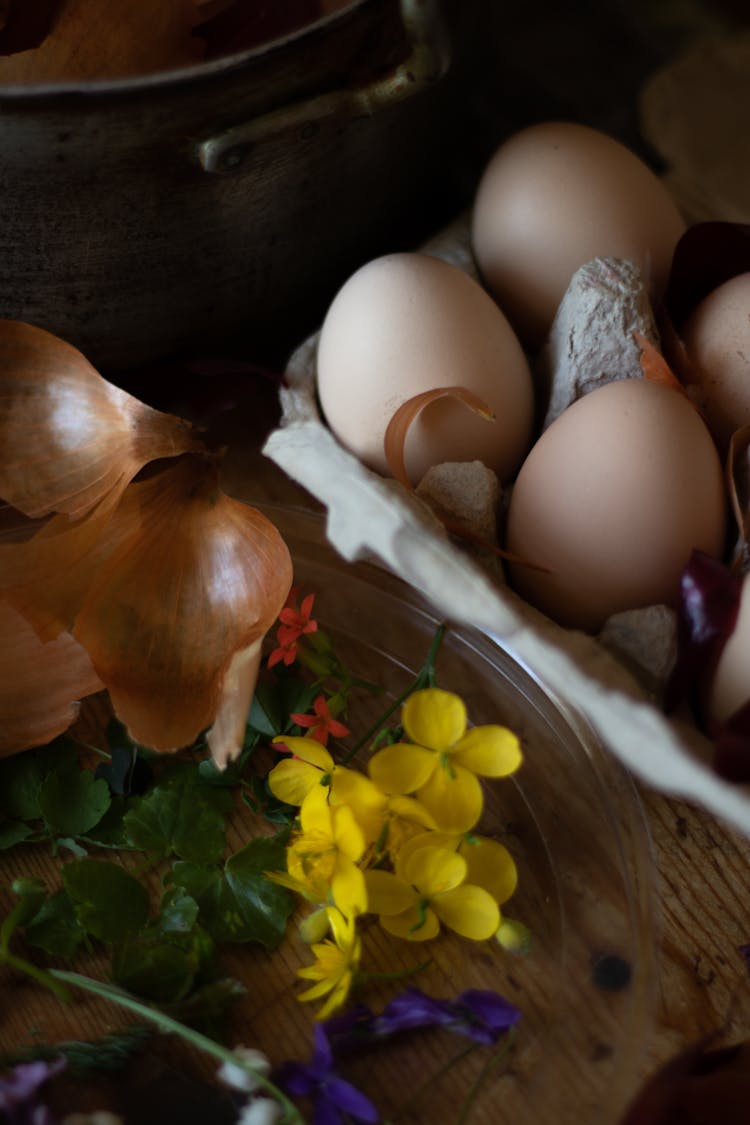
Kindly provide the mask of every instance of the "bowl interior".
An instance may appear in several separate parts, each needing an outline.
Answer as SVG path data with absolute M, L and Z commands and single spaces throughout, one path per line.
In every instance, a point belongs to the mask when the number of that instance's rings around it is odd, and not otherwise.
M 409 968 L 429 956 L 433 960 L 413 982 L 434 995 L 454 996 L 465 988 L 492 988 L 503 994 L 523 1011 L 518 1038 L 511 1052 L 491 1067 L 481 1050 L 452 1065 L 461 1043 L 444 1056 L 436 1038 L 426 1040 L 420 1070 L 424 1083 L 418 1094 L 403 1084 L 404 1048 L 385 1051 L 354 1064 L 358 1080 L 376 1098 L 383 1116 L 398 1121 L 454 1121 L 445 1108 L 470 1099 L 470 1121 L 491 1123 L 590 1122 L 617 1119 L 634 1092 L 655 1008 L 656 966 L 653 942 L 656 908 L 648 833 L 634 784 L 586 726 L 559 703 L 506 653 L 479 631 L 449 626 L 437 662 L 437 684 L 464 697 L 471 724 L 502 723 L 520 734 L 525 763 L 514 778 L 486 784 L 486 808 L 479 830 L 505 843 L 517 862 L 520 886 L 502 911 L 531 930 L 531 951 L 525 955 L 510 955 L 493 942 L 477 944 L 445 935 L 415 956 L 415 943 L 388 941 L 377 926 L 364 934 L 364 944 L 381 968 Z M 316 593 L 315 616 L 334 639 L 339 655 L 353 672 L 379 684 L 384 694 L 355 703 L 348 720 L 357 735 L 406 689 L 423 662 L 441 620 L 414 590 L 376 565 L 345 562 L 326 541 L 322 518 L 305 512 L 259 505 L 277 525 L 291 548 L 297 585 Z

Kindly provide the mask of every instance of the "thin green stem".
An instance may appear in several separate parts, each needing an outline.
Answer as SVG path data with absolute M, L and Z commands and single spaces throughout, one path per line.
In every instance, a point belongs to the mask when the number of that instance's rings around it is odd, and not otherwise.
M 201 1033 L 183 1024 L 162 1012 L 143 1003 L 117 987 L 80 974 L 62 970 L 50 970 L 51 974 L 58 980 L 91 993 L 133 1012 L 154 1024 L 164 1033 L 176 1035 L 192 1046 L 222 1062 L 237 1066 L 251 1074 L 262 1088 L 277 1100 L 284 1109 L 284 1121 L 290 1125 L 304 1125 L 304 1119 L 289 1098 L 278 1087 L 234 1053 Z
M 341 765 L 346 765 L 378 732 L 411 694 L 426 687 L 434 687 L 436 682 L 435 671 L 435 662 L 445 634 L 446 628 L 445 624 L 439 624 L 424 663 L 412 682 L 393 702 L 366 733 L 349 749 L 341 761 Z
M 430 966 L 432 959 L 430 958 L 416 966 L 397 971 L 388 972 L 384 971 L 373 972 L 369 971 L 357 971 L 355 978 L 355 985 L 366 984 L 373 981 L 396 980 L 404 979 L 417 974 Z
M 67 988 L 53 977 L 51 973 L 16 955 L 5 949 L 0 958 L 0 963 L 35 980 L 39 984 L 50 990 L 61 1000 L 67 1003 L 71 1001 L 71 995 Z
M 417 1088 L 400 1108 L 400 1113 L 407 1111 L 410 1107 L 414 1106 L 425 1091 L 432 1085 L 436 1077 L 432 1075 L 417 1087 Z M 463 1049 L 446 1064 L 439 1074 L 441 1078 L 461 1062 L 461 1061 L 478 1048 L 477 1042 L 471 1042 L 468 1046 Z
M 503 1046 L 496 1054 L 490 1057 L 480 1070 L 461 1108 L 455 1125 L 465 1125 L 472 1107 L 478 1095 L 482 1085 L 490 1071 L 506 1058 L 516 1039 L 516 1027 L 511 1027 L 507 1032 Z

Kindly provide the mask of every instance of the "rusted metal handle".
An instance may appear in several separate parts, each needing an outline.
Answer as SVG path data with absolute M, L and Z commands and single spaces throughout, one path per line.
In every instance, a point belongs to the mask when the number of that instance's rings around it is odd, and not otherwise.
M 411 49 L 408 57 L 390 73 L 364 86 L 332 92 L 264 114 L 249 122 L 230 127 L 221 133 L 202 140 L 195 146 L 195 155 L 201 167 L 208 173 L 227 175 L 241 171 L 247 156 L 259 143 L 281 135 L 295 134 L 302 139 L 308 139 L 316 134 L 324 122 L 333 118 L 338 122 L 372 115 L 382 108 L 390 106 L 435 83 L 447 70 L 450 64 L 450 53 L 439 10 L 439 0 L 401 0 L 401 16 Z

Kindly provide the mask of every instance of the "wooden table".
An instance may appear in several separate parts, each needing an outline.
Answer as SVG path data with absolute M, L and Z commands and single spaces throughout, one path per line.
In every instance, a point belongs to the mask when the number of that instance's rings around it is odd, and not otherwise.
M 643 1059 L 644 1076 L 688 1044 L 718 1031 L 722 1042 L 732 1043 L 750 1039 L 750 980 L 739 946 L 750 942 L 750 897 L 748 893 L 750 843 L 701 810 L 640 787 L 640 794 L 653 844 L 659 923 L 653 937 L 659 968 L 657 1015 Z M 232 407 L 218 414 L 223 439 L 228 443 L 225 470 L 226 490 L 244 498 L 319 508 L 316 501 L 291 482 L 259 452 L 263 438 L 279 417 L 274 383 L 256 377 L 209 380 L 201 375 L 191 383 L 151 384 L 149 398 L 160 406 L 166 397 L 181 412 L 204 418 L 223 403 Z M 71 1035 L 70 1014 L 6 973 L 0 970 L 0 1050 L 8 1050 L 27 1039 L 30 1026 L 43 1026 L 48 1037 Z M 94 1001 L 77 1006 L 76 1019 L 83 1022 L 78 1034 L 91 1034 L 106 1027 L 107 1017 Z M 36 852 L 32 873 L 9 854 L 3 861 L 3 884 L 20 872 L 48 875 L 52 861 Z M 158 1057 L 174 1063 L 175 1053 L 161 1048 L 140 1065 L 147 1070 L 158 1067 Z M 94 1103 L 107 1087 L 92 1081 Z M 5 910 L 9 896 L 4 888 L 0 893 Z M 600 1120 L 611 1125 L 605 1105 Z M 180 1120 L 199 1119 L 185 1111 Z M 241 1015 L 236 1038 L 242 1042 Z M 193 1109 L 202 1103 L 194 1094 Z

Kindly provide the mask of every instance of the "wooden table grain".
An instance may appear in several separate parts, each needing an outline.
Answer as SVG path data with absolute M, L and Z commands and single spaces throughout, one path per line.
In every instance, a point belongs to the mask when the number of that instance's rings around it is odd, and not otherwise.
M 703 810 L 636 785 L 651 845 L 655 919 L 650 937 L 657 965 L 655 1008 L 642 1045 L 641 1080 L 687 1046 L 713 1033 L 725 1044 L 750 1040 L 750 978 L 740 947 L 750 942 L 750 842 Z M 226 446 L 224 484 L 227 491 L 243 499 L 279 503 L 320 511 L 318 503 L 261 454 L 262 439 L 278 419 L 277 392 L 272 380 L 239 376 L 224 378 L 201 376 L 151 388 L 151 401 L 211 423 Z M 30 1028 L 43 1028 L 47 1038 L 94 1035 L 118 1024 L 114 1014 L 97 1000 L 78 999 L 72 1012 L 3 969 L 0 973 L 0 1054 L 28 1041 Z M 11 851 L 2 860 L 2 907 L 7 909 L 9 880 L 20 872 L 48 876 L 54 861 L 38 852 L 20 859 Z M 140 1070 L 180 1063 L 205 1078 L 209 1070 L 203 1062 L 165 1045 L 151 1052 Z M 278 978 L 270 960 L 263 986 L 263 1003 L 271 1004 L 290 986 Z M 93 1081 L 82 1100 L 95 1109 L 108 1090 L 105 1079 Z M 435 1123 L 455 1121 L 456 1097 L 446 1090 Z M 606 1104 L 601 1104 L 601 1125 L 616 1125 Z M 86 967 L 94 974 L 104 967 L 94 954 Z M 240 1012 L 235 1030 L 236 1041 L 243 1041 L 243 1018 Z M 290 1026 L 279 1025 L 278 1035 L 296 1041 Z M 493 1122 L 492 1108 L 469 1120 Z M 571 1078 L 585 1087 L 584 1070 Z M 293 1006 L 284 1008 L 286 1020 L 293 1020 Z M 145 1108 L 137 1120 L 151 1120 Z M 196 1093 L 193 1108 L 201 1104 Z

